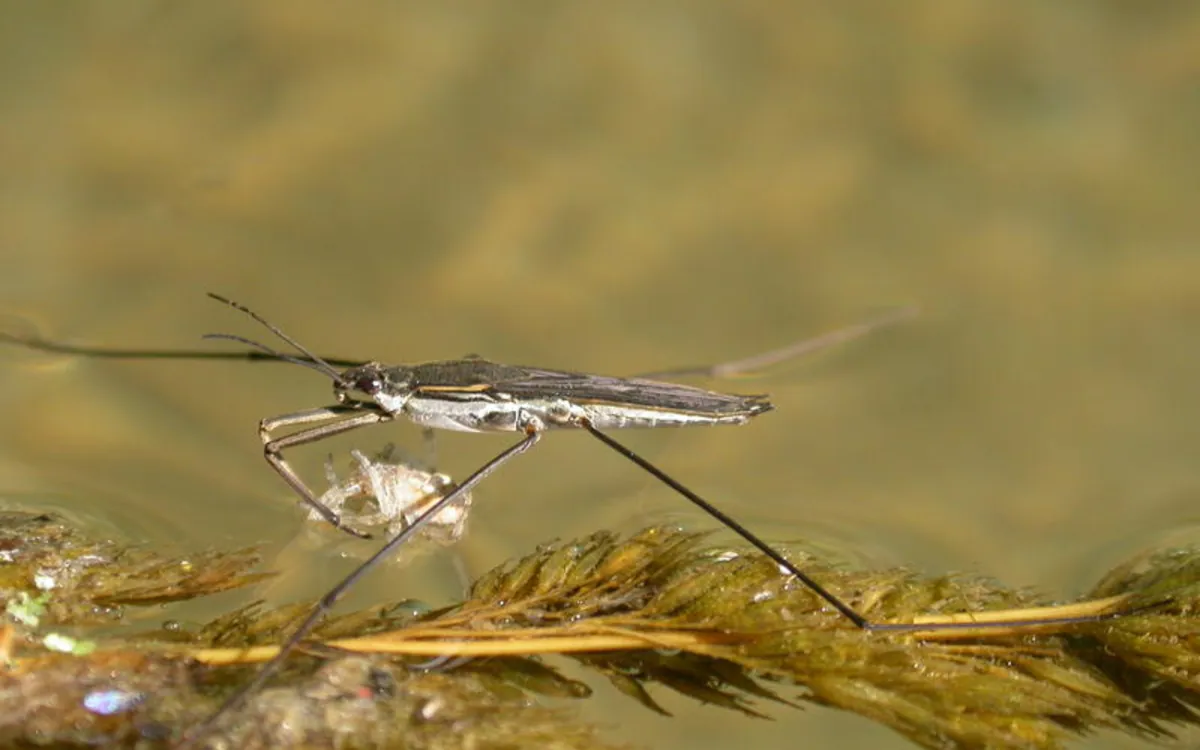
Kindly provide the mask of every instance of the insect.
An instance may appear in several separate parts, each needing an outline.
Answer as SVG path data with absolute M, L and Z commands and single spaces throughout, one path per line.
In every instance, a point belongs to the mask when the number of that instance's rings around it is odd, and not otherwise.
M 183 738 L 185 746 L 204 734 L 225 714 L 263 685 L 333 606 L 366 573 L 508 461 L 534 448 L 547 430 L 574 429 L 583 431 L 659 480 L 745 540 L 813 592 L 857 628 L 866 631 L 905 632 L 997 626 L 1044 625 L 1049 620 L 924 624 L 869 621 L 740 523 L 606 433 L 621 428 L 744 424 L 773 408 L 766 395 L 741 395 L 717 392 L 656 379 L 694 374 L 721 376 L 764 367 L 911 315 L 911 310 L 762 355 L 718 366 L 658 372 L 652 377 L 621 378 L 502 364 L 476 357 L 414 365 L 389 366 L 376 362 L 359 362 L 321 358 L 255 312 L 225 297 L 209 294 L 214 299 L 246 314 L 300 354 L 286 354 L 251 339 L 231 334 L 208 334 L 206 338 L 231 340 L 251 347 L 254 351 L 234 353 L 150 352 L 131 350 L 99 351 L 10 336 L 8 340 L 46 350 L 125 358 L 195 358 L 287 361 L 315 370 L 331 378 L 335 404 L 263 419 L 258 426 L 266 460 L 311 509 L 336 527 L 356 536 L 367 536 L 343 523 L 337 513 L 318 499 L 284 458 L 283 451 L 364 427 L 405 418 L 427 429 L 515 433 L 520 438 L 450 489 L 323 596 L 282 645 L 278 653 L 215 712 Z M 1055 624 L 1096 620 L 1097 616 L 1053 619 Z M 274 433 L 287 427 L 300 429 L 279 438 Z

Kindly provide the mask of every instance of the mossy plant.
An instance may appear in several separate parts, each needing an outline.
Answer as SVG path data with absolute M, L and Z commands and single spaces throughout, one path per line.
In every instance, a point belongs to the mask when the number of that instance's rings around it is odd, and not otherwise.
M 592 687 L 560 672 L 553 656 L 572 659 L 651 710 L 666 713 L 654 696 L 665 690 L 751 716 L 775 715 L 805 701 L 853 711 L 893 728 L 921 746 L 936 748 L 1066 747 L 1071 737 L 1102 728 L 1149 736 L 1168 734 L 1172 724 L 1195 721 L 1189 706 L 1200 705 L 1200 625 L 1194 612 L 1200 589 L 1200 551 L 1171 549 L 1118 567 L 1083 602 L 1049 607 L 1029 594 L 971 576 L 920 577 L 901 570 L 843 572 L 797 551 L 790 556 L 874 621 L 939 622 L 961 619 L 1019 622 L 1044 618 L 1044 625 L 901 634 L 859 632 L 761 555 L 676 527 L 654 527 L 624 538 L 608 532 L 550 545 L 481 576 L 462 603 L 428 613 L 402 603 L 341 615 L 325 622 L 276 683 L 224 719 L 204 744 L 243 747 L 498 748 L 502 747 L 611 748 L 602 735 L 564 710 L 539 707 L 530 694 L 585 699 Z M 262 661 L 269 658 L 306 604 L 266 611 L 257 603 L 226 614 L 187 636 L 163 631 L 103 639 L 92 654 L 51 653 L 44 635 L 114 620 L 113 608 L 199 596 L 260 580 L 253 550 L 188 556 L 188 564 L 107 542 L 90 544 L 54 517 L 7 514 L 0 535 L 23 540 L 0 574 L 8 606 L 42 595 L 44 611 L 33 625 L 9 614 L 2 641 L 9 666 L 0 678 L 0 704 L 16 708 L 0 713 L 0 744 L 35 742 L 140 747 L 165 744 L 205 716 Z M 52 591 L 39 590 L 34 570 L 70 571 Z M 1094 621 L 1054 624 L 1055 617 L 1097 617 Z M 439 656 L 439 671 L 413 670 Z

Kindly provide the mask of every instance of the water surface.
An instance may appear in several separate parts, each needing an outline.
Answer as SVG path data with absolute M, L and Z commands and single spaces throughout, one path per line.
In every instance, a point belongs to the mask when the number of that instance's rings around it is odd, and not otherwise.
M 778 409 L 744 428 L 629 434 L 628 443 L 772 539 L 810 538 L 864 564 L 974 571 L 1069 598 L 1132 552 L 1192 534 L 1200 485 L 1200 259 L 1198 233 L 1200 13 L 1187 3 L 1129 10 L 1117 5 L 888 3 L 705 3 L 507 4 L 486 11 L 394 2 L 359 8 L 210 4 L 170 7 L 131 1 L 60 10 L 45 4 L 9 12 L 0 34 L 0 323 L 76 342 L 190 348 L 212 330 L 261 336 L 250 322 L 202 296 L 209 289 L 249 303 L 319 352 L 409 362 L 479 353 L 502 361 L 618 374 L 739 357 L 905 304 L 921 304 L 920 320 L 750 381 L 715 386 L 774 395 Z M 0 349 L 0 486 L 9 504 L 53 503 L 152 543 L 194 547 L 267 542 L 296 573 L 273 596 L 310 595 L 348 563 L 297 539 L 302 524 L 288 491 L 263 463 L 255 429 L 259 418 L 328 402 L 328 383 L 306 369 L 225 364 L 95 362 Z M 546 540 L 608 527 L 631 530 L 671 514 L 699 527 L 710 523 L 585 436 L 557 434 L 480 488 L 464 560 L 479 571 Z M 777 722 L 753 721 L 657 692 L 676 718 L 655 717 L 594 681 L 600 695 L 580 708 L 646 747 L 907 747 L 886 729 L 827 710 L 772 710 Z M 376 576 L 356 598 L 453 597 L 458 583 L 444 555 Z M 461 477 L 504 446 L 507 438 L 452 434 L 439 442 L 440 468 Z M 395 425 L 297 454 L 298 466 L 316 480 L 327 450 L 420 444 L 415 429 Z M 1103 736 L 1078 747 L 1139 746 Z

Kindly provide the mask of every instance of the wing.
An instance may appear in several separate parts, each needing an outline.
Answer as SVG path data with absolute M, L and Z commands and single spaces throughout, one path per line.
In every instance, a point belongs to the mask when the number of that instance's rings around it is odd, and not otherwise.
M 757 414 L 769 410 L 771 406 L 765 395 L 744 395 L 716 392 L 690 386 L 640 378 L 621 378 L 526 367 L 507 367 L 506 377 L 494 383 L 494 391 L 507 393 L 516 398 L 549 398 L 558 397 L 579 403 L 604 403 L 701 414 L 719 415 L 741 413 Z
M 478 358 L 427 363 L 411 367 L 412 386 L 417 390 L 427 393 L 479 394 L 483 398 L 506 398 L 524 400 L 566 399 L 578 403 L 601 403 L 710 415 L 757 414 L 772 408 L 765 395 L 744 395 L 721 393 L 689 386 L 641 378 L 620 378 L 497 363 Z

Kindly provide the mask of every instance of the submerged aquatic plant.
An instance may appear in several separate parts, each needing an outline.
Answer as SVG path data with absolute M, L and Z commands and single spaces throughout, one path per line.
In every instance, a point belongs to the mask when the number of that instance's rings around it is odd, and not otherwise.
M 753 717 L 808 702 L 855 711 L 932 748 L 1057 748 L 1074 736 L 1105 727 L 1145 736 L 1166 736 L 1172 723 L 1192 722 L 1200 693 L 1196 605 L 1200 591 L 1200 550 L 1173 550 L 1119 567 L 1082 602 L 1047 608 L 1028 592 L 1007 590 L 988 580 L 961 576 L 922 577 L 900 570 L 842 572 L 796 551 L 791 556 L 874 620 L 938 622 L 969 612 L 974 620 L 1006 621 L 1113 614 L 1110 619 L 1066 625 L 897 634 L 859 632 L 760 555 L 673 527 L 653 527 L 626 538 L 607 532 L 545 547 L 481 576 L 462 603 L 427 613 L 400 604 L 346 614 L 324 623 L 305 650 L 317 658 L 293 658 L 277 684 L 254 696 L 207 740 L 240 747 L 500 747 L 611 748 L 602 735 L 563 709 L 548 709 L 528 700 L 530 694 L 584 699 L 592 690 L 544 659 L 556 654 L 573 660 L 651 710 L 666 713 L 654 695 L 665 690 Z M 256 604 L 236 610 L 191 633 L 153 632 L 103 640 L 101 649 L 86 655 L 49 654 L 28 627 L 12 641 L 9 671 L 0 676 L 0 704 L 19 708 L 0 714 L 0 742 L 10 745 L 39 740 L 129 746 L 170 738 L 206 716 L 255 663 L 270 658 L 305 604 L 267 610 Z M 48 608 L 69 615 L 83 611 L 79 601 L 158 600 L 168 591 L 197 595 L 254 581 L 252 552 L 193 557 L 187 586 L 172 576 L 172 561 L 128 554 L 112 546 L 107 586 L 56 589 Z M 25 590 L 11 581 L 32 581 L 21 557 L 14 558 L 2 596 L 11 600 Z M 429 672 L 430 656 L 454 668 Z

